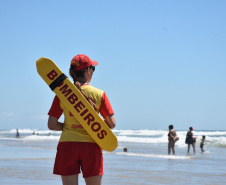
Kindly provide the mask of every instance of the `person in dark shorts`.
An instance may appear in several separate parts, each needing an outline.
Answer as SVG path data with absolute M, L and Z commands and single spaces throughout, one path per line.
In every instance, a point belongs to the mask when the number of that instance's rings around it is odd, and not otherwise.
M 202 137 L 202 139 L 200 145 L 201 151 L 203 154 L 204 150 L 204 143 L 206 140 L 206 142 L 208 141 L 204 138 L 206 138 L 204 134 Z

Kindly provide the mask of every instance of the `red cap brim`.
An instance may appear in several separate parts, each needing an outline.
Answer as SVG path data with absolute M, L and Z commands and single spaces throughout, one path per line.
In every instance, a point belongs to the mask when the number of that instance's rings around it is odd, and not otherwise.
M 96 65 L 94 66 L 98 65 L 98 62 L 97 61 L 92 61 L 92 65 Z

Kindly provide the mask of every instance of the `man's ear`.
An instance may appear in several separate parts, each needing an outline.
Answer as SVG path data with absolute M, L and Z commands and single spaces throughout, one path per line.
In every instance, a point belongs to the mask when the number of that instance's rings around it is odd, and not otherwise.
M 91 75 L 91 69 L 89 67 L 86 72 L 87 72 L 88 75 Z

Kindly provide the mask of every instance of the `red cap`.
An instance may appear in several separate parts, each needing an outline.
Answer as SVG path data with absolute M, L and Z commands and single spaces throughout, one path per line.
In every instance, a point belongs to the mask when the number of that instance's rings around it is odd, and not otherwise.
M 71 66 L 74 66 L 75 68 L 75 70 L 82 70 L 88 68 L 90 66 L 94 65 L 98 65 L 98 62 L 96 61 L 92 61 L 87 55 L 81 54 L 79 54 L 75 56 L 71 61 Z

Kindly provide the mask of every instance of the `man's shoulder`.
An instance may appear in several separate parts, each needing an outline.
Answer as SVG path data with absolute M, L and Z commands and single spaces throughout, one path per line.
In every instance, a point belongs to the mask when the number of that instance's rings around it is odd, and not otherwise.
M 82 86 L 82 89 L 91 91 L 95 92 L 104 93 L 104 91 L 98 88 L 88 84 L 89 85 Z

